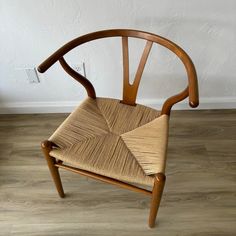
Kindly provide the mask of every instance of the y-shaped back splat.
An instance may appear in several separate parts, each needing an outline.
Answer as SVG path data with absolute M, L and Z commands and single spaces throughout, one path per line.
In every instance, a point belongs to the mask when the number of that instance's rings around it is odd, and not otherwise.
M 146 62 L 152 46 L 153 42 L 151 41 L 147 41 L 141 58 L 139 64 L 134 80 L 133 84 L 129 84 L 129 56 L 128 41 L 128 37 L 122 37 L 123 60 L 123 98 L 122 103 L 128 104 L 131 105 L 135 105 L 139 85 L 143 72 Z

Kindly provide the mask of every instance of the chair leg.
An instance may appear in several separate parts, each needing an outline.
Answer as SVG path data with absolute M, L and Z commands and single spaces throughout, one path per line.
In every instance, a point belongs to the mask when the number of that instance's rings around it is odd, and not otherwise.
M 155 177 L 154 184 L 152 192 L 152 196 L 150 208 L 149 223 L 149 227 L 152 228 L 155 226 L 155 222 L 157 214 L 161 199 L 165 183 L 165 179 L 166 179 L 165 175 L 162 173 L 157 173 Z
M 58 169 L 54 164 L 55 164 L 55 158 L 50 156 L 49 153 L 52 148 L 52 142 L 51 142 L 47 140 L 43 142 L 42 142 L 41 146 L 50 171 L 52 177 L 58 192 L 59 196 L 62 198 L 66 197 L 65 196 L 61 181 Z

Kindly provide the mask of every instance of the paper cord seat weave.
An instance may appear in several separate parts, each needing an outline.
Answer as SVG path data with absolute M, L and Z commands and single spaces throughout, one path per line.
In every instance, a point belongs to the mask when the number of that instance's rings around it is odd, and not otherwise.
M 49 139 L 59 147 L 51 150 L 50 155 L 80 169 L 89 171 L 109 177 L 123 181 L 152 186 L 153 184 L 153 174 L 160 172 L 164 172 L 167 140 L 168 124 L 168 117 L 165 115 L 160 116 L 159 112 L 153 109 L 141 105 L 131 106 L 120 103 L 120 100 L 105 98 L 87 98 L 62 124 Z

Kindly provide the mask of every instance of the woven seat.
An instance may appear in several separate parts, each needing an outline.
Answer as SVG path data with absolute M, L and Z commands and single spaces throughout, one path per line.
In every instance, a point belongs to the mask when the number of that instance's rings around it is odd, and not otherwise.
M 167 137 L 168 120 L 167 116 L 160 116 L 159 112 L 153 109 L 140 105 L 133 106 L 122 104 L 119 100 L 103 98 L 87 98 L 62 124 L 49 139 L 60 148 L 54 148 L 50 153 L 51 156 L 66 162 L 72 166 L 123 181 L 152 186 L 154 181 L 153 174 L 160 172 L 164 172 Z

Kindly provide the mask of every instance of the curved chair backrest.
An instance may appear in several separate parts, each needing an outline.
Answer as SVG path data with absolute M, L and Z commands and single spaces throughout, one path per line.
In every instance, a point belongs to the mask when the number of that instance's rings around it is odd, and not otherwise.
M 125 29 L 114 29 L 108 30 L 100 31 L 84 35 L 73 40 L 63 46 L 59 49 L 47 59 L 38 67 L 38 70 L 41 74 L 51 67 L 55 62 L 59 61 L 65 71 L 84 86 L 87 91 L 89 97 L 96 98 L 96 94 L 93 86 L 88 79 L 75 71 L 68 65 L 63 56 L 74 48 L 78 46 L 93 40 L 110 37 L 122 37 L 123 61 L 123 98 L 121 102 L 130 105 L 135 105 L 138 88 L 147 59 L 152 46 L 153 42 L 161 45 L 167 48 L 177 55 L 181 60 L 186 68 L 188 79 L 188 87 L 180 93 L 169 98 L 164 103 L 162 109 L 162 114 L 170 115 L 171 108 L 174 104 L 184 99 L 189 96 L 189 103 L 191 107 L 197 107 L 199 103 L 198 94 L 198 87 L 196 71 L 192 61 L 185 51 L 173 42 L 160 36 L 150 33 L 141 31 Z M 133 84 L 129 84 L 129 62 L 128 41 L 128 37 L 140 38 L 146 40 L 146 45 L 143 52 L 135 77 Z

